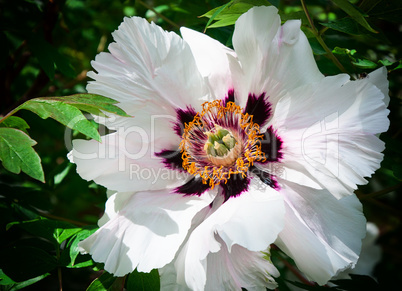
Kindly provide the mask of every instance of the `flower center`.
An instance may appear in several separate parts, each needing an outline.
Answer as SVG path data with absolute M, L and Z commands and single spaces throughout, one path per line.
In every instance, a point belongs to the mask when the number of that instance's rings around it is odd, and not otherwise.
M 182 167 L 192 175 L 201 177 L 204 184 L 208 183 L 212 188 L 222 182 L 226 183 L 231 176 L 235 174 L 240 174 L 245 177 L 250 166 L 252 166 L 254 161 L 266 161 L 265 155 L 261 150 L 260 140 L 264 137 L 259 132 L 259 125 L 252 122 L 253 116 L 248 114 L 244 114 L 242 109 L 233 102 L 228 102 L 224 105 L 222 100 L 217 100 L 210 102 L 205 102 L 202 106 L 202 111 L 197 113 L 193 120 L 187 124 L 186 123 L 180 146 L 183 162 Z
M 215 124 L 215 128 L 214 132 L 205 132 L 208 138 L 204 145 L 204 149 L 206 154 L 208 158 L 214 165 L 219 166 L 223 166 L 227 167 L 233 164 L 236 160 L 239 155 L 241 150 L 241 146 L 236 140 L 232 133 L 218 125 Z

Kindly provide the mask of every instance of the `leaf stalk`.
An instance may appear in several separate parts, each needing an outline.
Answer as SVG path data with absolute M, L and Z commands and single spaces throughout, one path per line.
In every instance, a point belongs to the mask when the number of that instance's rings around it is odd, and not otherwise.
M 325 30 L 324 30 L 320 33 L 315 26 L 313 21 L 308 11 L 307 7 L 305 3 L 305 0 L 301 0 L 301 4 L 310 25 L 311 29 L 312 32 L 320 44 L 326 52 L 328 56 L 333 62 L 340 70 L 341 72 L 346 73 L 347 73 L 346 69 L 344 67 L 335 56 L 326 44 L 321 36 L 323 32 L 327 31 Z

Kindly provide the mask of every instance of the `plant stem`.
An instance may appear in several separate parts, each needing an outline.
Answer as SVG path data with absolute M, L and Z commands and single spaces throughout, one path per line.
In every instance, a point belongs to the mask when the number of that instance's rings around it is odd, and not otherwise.
M 19 105 L 18 107 L 14 109 L 7 114 L 3 117 L 0 119 L 0 123 L 1 123 L 9 117 L 11 116 L 19 110 Z
M 311 286 L 315 286 L 315 284 L 306 279 L 296 268 L 280 255 L 278 255 L 278 257 L 285 266 L 297 277 L 300 281 L 306 285 Z
M 146 3 L 143 2 L 139 0 L 136 1 L 136 2 L 148 9 L 154 12 L 157 16 L 161 18 L 168 23 L 174 27 L 178 29 L 181 27 L 163 15 L 159 13 L 152 7 Z
M 69 219 L 54 215 L 39 210 L 40 215 L 48 218 L 57 220 L 62 221 L 63 221 L 79 226 L 85 226 L 89 224 L 85 223 Z
M 305 0 L 301 0 L 301 4 L 308 20 L 311 27 L 311 30 L 318 41 L 323 48 L 326 52 L 328 56 L 340 70 L 342 72 L 347 73 L 346 69 L 343 66 L 335 56 L 325 43 L 321 36 L 321 35 L 315 26 L 313 21 L 308 11 L 307 7 L 305 3 Z M 323 30 L 324 33 L 327 30 Z
M 62 277 L 61 268 L 62 267 L 58 266 L 58 276 L 59 286 L 59 290 L 61 291 L 63 290 L 62 285 Z M 60 257 L 60 247 L 58 244 L 56 247 L 57 260 L 59 261 Z
M 359 199 L 362 200 L 370 198 L 375 198 L 379 196 L 384 195 L 393 191 L 397 189 L 402 186 L 402 183 L 398 183 L 400 184 L 395 185 L 379 191 L 373 192 L 369 194 L 358 195 Z

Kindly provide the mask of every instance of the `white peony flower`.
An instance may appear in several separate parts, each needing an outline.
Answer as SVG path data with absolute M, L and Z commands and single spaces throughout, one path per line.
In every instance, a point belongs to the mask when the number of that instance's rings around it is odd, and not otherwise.
M 102 137 L 102 143 L 75 139 L 70 158 L 77 166 L 77 171 L 84 179 L 92 180 L 115 192 L 107 199 L 105 215 L 99 222 L 99 230 L 79 245 L 98 262 L 105 262 L 105 270 L 119 277 L 133 271 L 148 272 L 155 268 L 160 270 L 162 289 L 173 290 L 193 289 L 262 290 L 276 287 L 273 277 L 280 275 L 268 258 L 270 244 L 275 243 L 292 258 L 308 278 L 323 284 L 340 271 L 354 265 L 357 261 L 365 231 L 365 221 L 360 203 L 353 192 L 357 185 L 366 183 L 365 177 L 370 176 L 380 165 L 384 145 L 376 135 L 388 129 L 386 102 L 388 86 L 385 68 L 380 69 L 357 81 L 350 81 L 348 75 L 325 77 L 319 72 L 307 39 L 300 29 L 300 20 L 291 20 L 282 25 L 275 7 L 255 7 L 240 17 L 235 26 L 232 50 L 205 35 L 186 28 L 181 29 L 182 38 L 138 17 L 127 18 L 113 34 L 115 42 L 109 45 L 109 53 L 100 53 L 92 64 L 96 71 L 88 74 L 93 80 L 88 85 L 87 92 L 99 94 L 118 100 L 122 108 L 134 118 L 115 117 L 99 121 L 113 132 Z

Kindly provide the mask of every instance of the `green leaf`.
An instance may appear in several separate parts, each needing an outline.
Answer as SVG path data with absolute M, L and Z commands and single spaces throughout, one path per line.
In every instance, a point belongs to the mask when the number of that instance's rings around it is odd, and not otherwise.
M 48 239 L 48 240 L 56 242 L 60 244 L 65 240 L 82 230 L 82 229 L 64 221 L 60 221 L 52 220 L 41 217 L 40 218 L 27 221 L 9 223 L 7 226 L 7 230 L 11 227 L 15 225 L 25 230 L 34 235 Z
M 367 59 L 359 58 L 357 58 L 356 61 L 355 61 L 351 63 L 358 67 L 364 69 L 373 69 L 378 67 L 379 66 L 375 63 Z
M 392 170 L 394 175 L 397 179 L 402 180 L 402 165 L 398 164 L 394 164 L 393 166 L 392 164 Z
M 401 21 L 402 15 L 402 1 L 398 0 L 383 0 L 379 1 L 375 0 L 366 0 L 361 3 L 361 8 L 365 11 L 370 11 L 370 17 L 384 19 L 384 20 L 393 22 L 399 25 Z
M 42 170 L 41 160 L 39 156 L 32 147 L 37 143 L 27 135 L 27 134 L 20 130 L 12 128 L 0 127 L 0 159 L 4 167 L 12 173 L 18 174 L 22 171 L 33 178 L 45 183 L 43 168 Z
M 124 285 L 124 277 L 115 278 L 113 275 L 106 272 L 104 272 L 101 276 L 93 281 L 87 289 L 87 291 L 107 291 L 122 290 Z
M 72 105 L 81 110 L 97 115 L 103 116 L 102 110 L 104 111 L 125 117 L 132 117 L 127 114 L 119 107 L 114 104 L 120 103 L 113 99 L 99 95 L 86 93 L 82 93 L 80 94 L 76 94 L 68 96 L 60 97 L 48 97 L 43 99 L 50 100 L 61 101 L 68 104 Z
M 281 18 L 281 22 L 283 23 L 289 20 L 298 19 L 300 19 L 301 20 L 303 25 L 308 25 L 308 20 L 304 11 L 299 11 L 288 13 L 284 13 L 283 11 L 279 11 L 279 14 Z
M 70 240 L 68 245 L 69 249 L 70 263 L 67 267 L 82 267 L 83 262 L 79 262 L 82 264 L 80 266 L 76 266 L 75 262 L 77 258 L 80 253 L 78 246 L 79 242 L 80 242 L 88 237 L 94 233 L 97 229 L 98 228 L 93 228 L 95 229 L 83 229 L 74 235 L 74 237 Z M 88 265 L 92 265 L 92 262 Z
M 346 55 L 353 56 L 356 52 L 356 50 L 352 49 L 351 50 L 346 48 L 335 47 L 332 52 L 335 54 Z
M 127 290 L 130 291 L 156 291 L 160 290 L 160 281 L 159 274 L 157 269 L 153 269 L 150 273 L 145 273 L 139 272 L 136 270 L 129 274 L 127 280 Z
M 315 55 L 323 55 L 327 54 L 327 53 L 323 47 L 321 45 L 316 38 L 308 38 L 309 43 L 311 47 L 312 48 Z
M 53 180 L 54 185 L 56 186 L 60 184 L 66 177 L 70 171 L 73 167 L 73 164 L 66 161 L 66 163 L 64 163 L 58 166 L 56 169 L 62 166 L 64 166 L 64 169 L 54 175 Z
M 35 35 L 30 39 L 28 43 L 31 50 L 34 56 L 38 59 L 39 63 L 49 79 L 53 80 L 55 73 L 55 66 L 65 75 L 69 77 L 75 77 L 75 72 L 73 68 L 66 58 L 59 53 L 56 48 L 55 48 L 40 35 Z
M 54 80 L 55 70 L 55 65 L 54 61 L 51 56 L 54 49 L 49 43 L 36 37 L 33 37 L 31 42 L 29 42 L 30 49 L 35 57 L 37 58 L 39 63 L 43 70 L 49 78 L 50 80 Z
M 25 281 L 19 283 L 15 283 L 11 286 L 9 291 L 19 290 L 29 286 L 45 278 L 51 274 L 47 273 L 42 275 L 41 275 L 31 279 L 29 279 Z
M 222 19 L 227 15 L 234 14 L 240 14 L 240 15 L 246 12 L 251 8 L 255 6 L 269 6 L 270 4 L 268 1 L 264 0 L 232 0 L 226 4 L 215 8 L 211 10 L 200 16 L 200 17 L 204 17 L 211 18 L 219 9 L 222 13 L 218 13 L 214 18 L 217 20 Z
M 363 29 L 361 25 L 357 23 L 354 19 L 350 18 L 346 17 L 348 18 L 344 18 L 326 23 L 319 23 L 322 25 L 338 31 L 353 35 L 359 35 L 363 34 L 367 31 Z
M 223 27 L 235 24 L 235 23 L 240 16 L 240 14 L 232 14 L 234 15 L 229 15 L 223 19 L 219 20 L 212 24 L 207 27 L 209 28 L 214 28 Z
M 279 8 L 280 0 L 268 0 L 268 2 L 277 8 Z
M 61 101 L 50 98 L 37 98 L 29 100 L 20 106 L 15 110 L 25 109 L 33 112 L 39 116 L 44 119 L 50 117 L 70 128 L 78 131 L 89 137 L 90 137 L 100 142 L 101 138 L 95 126 L 84 116 L 80 110 L 73 106 L 65 103 Z
M 9 285 L 17 283 L 14 281 L 5 274 L 1 268 L 0 270 L 0 285 Z
M 251 8 L 255 6 L 261 6 L 263 5 L 268 6 L 271 4 L 265 0 L 233 0 L 223 5 L 211 10 L 200 16 L 210 18 L 206 25 L 205 29 L 215 27 L 221 27 L 230 25 L 234 24 L 237 19 L 244 13 L 248 11 Z M 215 20 L 220 20 L 218 24 L 210 24 Z
M 231 1 L 226 4 L 222 6 L 217 8 L 212 14 L 210 18 L 207 23 L 205 28 L 204 31 L 208 28 L 211 23 L 224 9 L 233 3 L 233 0 Z M 201 16 L 206 16 L 205 14 Z M 219 19 L 218 17 L 217 19 Z
M 357 22 L 369 31 L 375 33 L 377 33 L 368 23 L 365 18 L 363 14 L 352 4 L 347 0 L 331 0 Z
M 0 127 L 16 128 L 28 134 L 27 129 L 31 128 L 28 125 L 25 120 L 19 117 L 14 116 L 10 116 L 2 122 L 0 123 Z
M 16 282 L 21 282 L 41 276 L 45 275 L 57 266 L 57 259 L 42 249 L 28 246 L 14 246 L 14 247 L 2 249 L 0 253 L 0 266 L 6 275 L 12 280 Z

